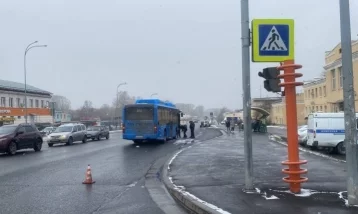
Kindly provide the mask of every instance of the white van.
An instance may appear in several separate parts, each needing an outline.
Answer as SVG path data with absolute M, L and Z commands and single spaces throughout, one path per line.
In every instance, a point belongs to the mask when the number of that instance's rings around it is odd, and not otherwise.
M 335 152 L 339 154 L 345 154 L 345 147 L 344 142 L 345 136 L 344 117 L 344 113 L 311 113 L 308 117 L 308 134 L 307 145 L 313 148 L 321 147 L 326 148 L 334 148 Z M 358 113 L 356 113 L 356 118 L 358 117 Z

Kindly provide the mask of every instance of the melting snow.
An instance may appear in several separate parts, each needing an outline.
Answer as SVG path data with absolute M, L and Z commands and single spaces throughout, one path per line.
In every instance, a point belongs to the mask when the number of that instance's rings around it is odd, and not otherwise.
M 135 182 L 129 185 L 126 186 L 130 188 L 133 187 L 137 184 L 137 183 L 138 182 Z
M 168 165 L 168 170 L 170 170 L 170 166 L 175 158 L 183 151 L 183 149 L 181 150 L 175 154 L 169 162 Z M 171 179 L 171 177 L 168 178 Z
M 137 145 L 136 148 L 140 148 L 141 147 Z

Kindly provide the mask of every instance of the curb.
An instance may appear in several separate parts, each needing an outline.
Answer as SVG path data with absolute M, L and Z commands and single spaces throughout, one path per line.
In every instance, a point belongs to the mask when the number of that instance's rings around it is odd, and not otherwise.
M 328 155 L 313 151 L 311 151 L 307 149 L 299 147 L 299 151 L 302 152 L 304 152 L 313 155 L 321 157 L 326 159 L 333 160 L 333 161 L 346 163 L 346 161 L 344 160 L 339 159 L 334 157 L 332 157 Z M 271 136 L 275 139 L 270 138 L 270 135 L 269 137 L 269 141 L 282 145 L 287 147 L 287 138 L 286 138 L 276 135 L 271 134 Z
M 221 213 L 204 205 L 181 191 L 175 186 L 174 185 L 169 178 L 168 173 L 168 168 L 171 161 L 171 159 L 169 159 L 165 164 L 162 170 L 163 180 L 163 182 L 166 188 L 172 197 L 178 202 L 188 211 L 193 214 L 221 214 Z M 184 149 L 179 152 L 181 152 L 187 149 Z
M 223 214 L 223 212 L 219 212 L 219 211 L 206 205 L 202 202 L 199 201 L 200 199 L 199 200 L 192 197 L 186 192 L 181 189 L 175 185 L 173 183 L 171 179 L 168 174 L 169 174 L 170 170 L 170 165 L 176 156 L 188 149 L 191 147 L 187 147 L 177 152 L 168 160 L 166 162 L 162 169 L 162 178 L 164 185 L 172 197 L 184 207 L 189 213 L 194 214 Z M 220 136 L 200 142 L 199 144 L 206 141 L 221 137 L 223 135 L 221 134 Z

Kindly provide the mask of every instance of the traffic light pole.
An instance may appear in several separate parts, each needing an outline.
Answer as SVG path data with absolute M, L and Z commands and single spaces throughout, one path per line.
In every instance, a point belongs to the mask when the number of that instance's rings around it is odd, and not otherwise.
M 252 139 L 251 116 L 251 104 L 250 81 L 250 41 L 249 18 L 249 0 L 241 0 L 241 29 L 242 51 L 242 75 L 243 97 L 243 102 L 244 136 L 244 155 L 245 161 L 244 165 L 245 171 L 245 190 L 253 190 L 253 169 L 252 146 Z
M 296 87 L 304 84 L 301 82 L 295 82 L 295 78 L 303 75 L 299 73 L 295 73 L 295 69 L 301 68 L 303 66 L 294 64 L 294 60 L 286 60 L 278 69 L 285 72 L 277 77 L 283 78 L 284 82 L 279 84 L 279 86 L 284 86 L 286 104 L 286 108 L 288 112 L 286 112 L 287 130 L 288 152 L 288 160 L 282 162 L 283 165 L 287 165 L 289 167 L 281 171 L 289 176 L 283 178 L 283 181 L 289 183 L 290 187 L 290 191 L 293 193 L 301 193 L 301 183 L 307 181 L 308 179 L 304 177 L 301 177 L 301 174 L 307 173 L 307 169 L 301 169 L 299 165 L 304 164 L 308 162 L 305 160 L 300 160 L 299 157 L 298 141 L 297 134 L 297 116 L 296 93 Z
M 358 155 L 357 132 L 356 127 L 355 104 L 355 100 L 353 80 L 352 52 L 351 41 L 350 19 L 349 0 L 340 0 L 340 15 L 341 37 L 342 60 L 343 80 L 344 113 L 345 123 L 345 142 L 346 154 L 347 176 L 347 185 L 348 205 L 358 205 Z

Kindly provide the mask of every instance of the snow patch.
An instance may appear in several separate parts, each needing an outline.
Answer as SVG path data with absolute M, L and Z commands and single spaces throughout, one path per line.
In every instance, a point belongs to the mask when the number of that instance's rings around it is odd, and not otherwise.
M 127 185 L 127 187 L 132 188 L 130 187 L 134 187 L 137 183 L 138 182 L 134 182 L 131 184 Z
M 318 156 L 328 159 L 333 160 L 337 162 L 341 162 L 345 163 L 347 161 L 339 159 L 317 152 L 302 148 L 303 147 L 299 147 L 299 150 L 303 152 L 304 152 Z M 275 141 L 275 142 L 285 146 L 287 146 L 287 143 L 279 140 L 280 139 L 282 139 L 278 136 L 274 135 L 270 135 L 269 138 L 269 140 Z
M 175 158 L 183 151 L 183 149 L 179 151 L 178 151 L 171 159 L 168 164 L 168 170 L 170 170 L 170 166 Z M 171 177 L 168 178 L 171 180 Z
M 136 148 L 140 148 L 141 147 L 137 145 Z
M 186 191 L 184 186 L 178 186 L 173 183 L 172 178 L 173 177 L 169 177 L 170 182 L 171 182 L 174 187 L 175 190 L 179 192 L 183 195 L 191 197 L 194 200 L 222 214 L 232 214 L 214 205 L 200 199 L 194 195 Z
M 261 196 L 267 200 L 272 200 L 279 199 L 278 197 L 274 195 L 269 196 L 268 197 L 266 192 L 262 192 L 259 188 L 255 188 L 255 192 L 246 192 L 247 194 L 251 194 L 256 192 L 256 193 L 261 195 Z
M 267 126 L 267 128 L 273 128 L 286 129 L 286 127 L 284 126 Z

